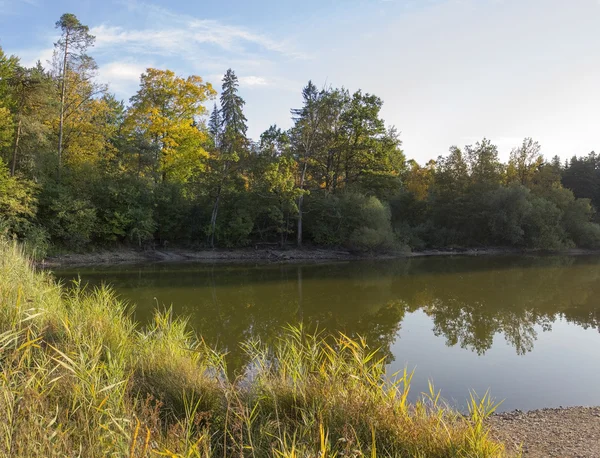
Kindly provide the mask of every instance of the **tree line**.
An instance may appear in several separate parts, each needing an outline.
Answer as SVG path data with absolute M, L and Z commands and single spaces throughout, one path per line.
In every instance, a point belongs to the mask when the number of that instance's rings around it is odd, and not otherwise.
M 313 245 L 365 251 L 492 245 L 555 250 L 573 247 L 600 248 L 600 227 L 596 223 L 595 209 L 600 205 L 600 158 L 595 153 L 563 163 L 556 157 L 547 162 L 540 153 L 540 144 L 528 138 L 512 151 L 508 163 L 500 162 L 497 147 L 486 139 L 469 146 L 450 148 L 449 154 L 422 165 L 405 157 L 397 129 L 387 126 L 381 116 L 382 100 L 373 94 L 341 88 L 319 87 L 309 81 L 302 91 L 302 106 L 291 110 L 293 126 L 286 130 L 271 125 L 255 142 L 247 136 L 247 122 L 237 76 L 231 68 L 225 73 L 217 103 L 209 110 L 207 106 L 218 98 L 216 89 L 197 75 L 182 77 L 169 70 L 149 68 L 141 76 L 138 92 L 125 105 L 96 80 L 97 64 L 88 53 L 96 40 L 73 14 L 64 14 L 55 25 L 61 33 L 51 63 L 25 68 L 17 57 L 0 52 L 0 232 L 16 237 L 43 253 L 50 247 L 78 250 L 124 244 L 145 247 L 175 245 L 198 247 L 240 247 L 261 245 Z

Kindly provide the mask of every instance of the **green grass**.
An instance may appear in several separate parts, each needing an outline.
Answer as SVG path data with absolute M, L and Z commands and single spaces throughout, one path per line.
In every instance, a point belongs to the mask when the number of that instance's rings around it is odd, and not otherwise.
M 88 290 L 80 284 L 68 289 L 56 284 L 48 273 L 36 271 L 17 245 L 0 240 L 0 419 L 0 455 L 15 457 L 296 457 L 504 457 L 504 447 L 490 438 L 484 419 L 495 409 L 488 397 L 471 400 L 471 416 L 465 417 L 446 407 L 432 387 L 416 404 L 407 403 L 411 373 L 398 374 L 391 382 L 385 375 L 385 362 L 364 341 L 343 336 L 309 335 L 301 327 L 285 329 L 277 343 L 268 347 L 256 340 L 243 344 L 250 361 L 246 374 L 235 380 L 228 379 L 224 355 L 214 351 L 190 332 L 185 320 L 171 318 L 170 312 L 156 313 L 153 323 L 141 330 L 109 288 Z

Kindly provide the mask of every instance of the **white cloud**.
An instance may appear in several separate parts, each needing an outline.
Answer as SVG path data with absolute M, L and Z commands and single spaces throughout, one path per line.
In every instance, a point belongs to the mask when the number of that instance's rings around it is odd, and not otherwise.
M 128 97 L 134 93 L 139 83 L 140 76 L 147 68 L 152 66 L 151 62 L 146 65 L 139 63 L 124 61 L 115 61 L 102 65 L 99 69 L 99 80 L 108 83 L 112 91 L 116 92 L 119 96 Z
M 13 53 L 20 57 L 21 64 L 27 67 L 31 67 L 35 65 L 39 59 L 44 67 L 48 67 L 48 63 L 52 61 L 54 50 L 53 46 L 48 48 L 40 49 L 32 49 L 18 50 Z
M 104 24 L 91 28 L 91 33 L 96 36 L 96 49 L 120 47 L 121 49 L 139 53 L 161 55 L 182 55 L 187 54 L 190 59 L 194 51 L 205 50 L 207 45 L 216 46 L 226 51 L 239 52 L 248 52 L 248 48 L 259 48 L 262 52 L 267 51 L 289 58 L 305 58 L 304 54 L 294 50 L 283 40 L 276 40 L 243 27 L 226 24 L 215 20 L 199 19 L 191 16 L 176 14 L 154 5 L 134 2 L 129 2 L 128 8 L 144 14 L 148 17 L 148 22 L 156 22 L 155 26 L 142 29 L 129 29 Z
M 245 76 L 239 77 L 239 80 L 240 86 L 244 87 L 265 86 L 269 85 L 269 81 L 263 77 L 250 75 L 251 76 Z

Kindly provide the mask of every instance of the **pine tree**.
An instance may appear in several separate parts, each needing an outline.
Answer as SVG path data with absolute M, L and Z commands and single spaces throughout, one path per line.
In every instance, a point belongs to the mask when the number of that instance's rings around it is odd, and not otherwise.
M 222 132 L 222 123 L 221 114 L 216 104 L 214 104 L 214 107 L 209 119 L 208 126 L 208 130 L 213 140 L 215 147 L 218 148 L 220 144 L 220 139 Z
M 245 137 L 247 131 L 246 118 L 243 113 L 243 109 L 245 102 L 238 94 L 238 89 L 239 83 L 237 77 L 232 69 L 228 69 L 222 81 L 222 91 L 220 99 L 221 108 L 222 126 L 228 137 L 234 136 Z
M 220 100 L 221 109 L 219 112 L 213 111 L 209 128 L 215 131 L 218 124 L 218 114 L 221 118 L 221 127 L 218 145 L 213 162 L 216 175 L 216 185 L 208 239 L 210 246 L 214 248 L 214 239 L 219 208 L 224 188 L 231 173 L 232 164 L 238 162 L 242 152 L 246 150 L 248 145 L 246 118 L 243 112 L 245 102 L 238 94 L 238 79 L 233 70 L 228 69 L 222 81 L 222 90 Z
M 315 153 L 315 146 L 321 127 L 326 115 L 325 105 L 326 101 L 327 91 L 323 90 L 319 91 L 313 83 L 309 81 L 302 91 L 303 99 L 303 107 L 298 109 L 292 109 L 291 112 L 295 125 L 291 131 L 291 135 L 299 168 L 298 186 L 301 192 L 299 193 L 297 205 L 298 216 L 297 223 L 297 245 L 301 247 L 303 239 L 303 203 L 306 184 L 308 164 L 310 159 Z
M 89 27 L 82 24 L 74 14 L 64 13 L 56 24 L 56 28 L 61 29 L 61 37 L 54 47 L 62 60 L 60 71 L 61 90 L 60 103 L 59 133 L 58 146 L 58 178 L 60 181 L 62 161 L 63 138 L 65 107 L 65 103 L 67 91 L 67 77 L 70 69 L 82 61 L 87 61 L 93 64 L 92 66 L 95 71 L 95 62 L 84 53 L 88 47 L 93 46 L 95 37 L 89 33 Z

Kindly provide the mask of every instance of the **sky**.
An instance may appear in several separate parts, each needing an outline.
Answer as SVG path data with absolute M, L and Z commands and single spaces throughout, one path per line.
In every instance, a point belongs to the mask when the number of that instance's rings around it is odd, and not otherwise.
M 251 137 L 255 139 L 273 123 L 285 129 L 291 126 L 290 109 L 301 106 L 301 89 L 310 79 L 319 87 L 334 86 L 376 94 L 385 102 L 381 113 L 387 124 L 399 129 L 406 156 L 422 163 L 447 153 L 451 145 L 463 146 L 487 137 L 498 146 L 502 160 L 527 136 L 540 142 L 545 157 L 583 155 L 600 148 L 600 0 L 226 0 L 220 1 L 192 0 L 0 0 L 0 45 L 6 53 L 19 55 L 25 65 L 32 65 L 39 59 L 46 64 L 58 35 L 53 25 L 64 12 L 74 13 L 96 35 L 96 44 L 89 52 L 99 64 L 99 76 L 119 98 L 126 101 L 137 91 L 140 75 L 147 67 L 168 68 L 183 76 L 195 73 L 219 89 L 222 76 L 229 67 L 238 75 Z

